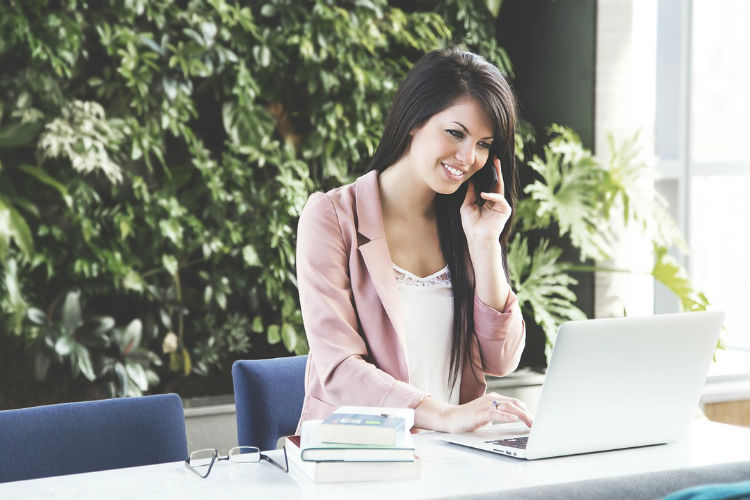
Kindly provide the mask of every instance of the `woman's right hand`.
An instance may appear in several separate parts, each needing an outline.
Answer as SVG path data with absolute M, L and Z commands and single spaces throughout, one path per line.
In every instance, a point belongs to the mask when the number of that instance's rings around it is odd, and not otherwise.
M 495 393 L 488 393 L 468 403 L 449 408 L 445 419 L 448 428 L 447 432 L 456 433 L 473 431 L 491 422 L 509 423 L 521 420 L 530 428 L 533 423 L 533 419 L 525 405 L 522 401 Z
M 429 397 L 423 400 L 415 409 L 415 425 L 420 428 L 453 433 L 460 433 L 473 431 L 491 422 L 500 422 L 505 423 L 522 421 L 530 428 L 533 423 L 533 418 L 522 401 L 495 393 L 488 393 L 470 402 L 458 406 L 450 405 L 436 401 Z

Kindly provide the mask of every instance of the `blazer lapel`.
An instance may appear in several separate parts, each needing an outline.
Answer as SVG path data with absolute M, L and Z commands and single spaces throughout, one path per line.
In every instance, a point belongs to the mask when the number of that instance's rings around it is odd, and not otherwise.
M 379 195 L 378 180 L 378 175 L 377 171 L 372 171 L 356 180 L 356 207 L 358 222 L 358 232 L 369 241 L 359 245 L 359 249 L 373 284 L 394 329 L 402 349 L 399 362 L 405 380 L 408 380 L 408 369 L 406 361 L 406 341 L 402 323 L 398 290 L 385 234 Z

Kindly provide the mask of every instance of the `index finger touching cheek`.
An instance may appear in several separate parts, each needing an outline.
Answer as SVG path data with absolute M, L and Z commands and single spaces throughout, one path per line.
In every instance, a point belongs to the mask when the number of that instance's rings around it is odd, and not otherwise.
M 500 159 L 496 156 L 494 160 L 494 165 L 496 169 L 498 181 L 497 183 L 496 192 L 504 196 L 504 183 L 502 173 L 502 169 Z

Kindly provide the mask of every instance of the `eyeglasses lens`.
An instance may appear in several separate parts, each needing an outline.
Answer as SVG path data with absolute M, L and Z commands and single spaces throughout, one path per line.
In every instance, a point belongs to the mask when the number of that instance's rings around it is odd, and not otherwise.
M 195 451 L 190 454 L 189 463 L 191 467 L 206 467 L 210 466 L 215 459 L 217 454 L 216 450 L 210 449 L 204 449 Z
M 228 459 L 230 462 L 241 463 L 256 463 L 260 461 L 261 454 L 259 448 L 250 446 L 238 446 L 240 447 L 235 447 L 229 450 Z

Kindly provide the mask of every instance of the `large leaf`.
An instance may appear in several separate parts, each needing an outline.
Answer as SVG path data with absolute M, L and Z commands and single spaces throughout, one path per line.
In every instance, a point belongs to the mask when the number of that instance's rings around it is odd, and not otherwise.
M 77 330 L 77 334 L 81 336 L 94 335 L 100 335 L 105 334 L 115 326 L 115 322 L 114 318 L 107 316 L 98 316 L 87 319 Z
M 261 265 L 261 263 L 257 253 L 255 249 L 252 245 L 247 245 L 242 249 L 243 258 L 245 262 L 248 266 L 257 266 Z
M 492 16 L 492 17 L 497 18 L 498 15 L 501 7 L 502 1 L 503 0 L 485 0 L 485 3 Z
M 45 170 L 38 166 L 26 165 L 21 165 L 16 168 L 34 177 L 38 180 L 56 189 L 60 193 L 68 207 L 72 207 L 73 200 L 65 186 L 48 174 Z
M 170 358 L 169 367 L 170 371 L 178 372 L 180 371 L 186 376 L 190 374 L 193 370 L 192 362 L 190 354 L 188 350 L 184 348 L 170 354 Z M 196 365 L 195 371 L 202 374 L 207 374 L 208 370 L 207 365 L 202 370 Z
M 139 346 L 142 333 L 142 323 L 140 319 L 133 319 L 124 330 L 120 338 L 120 347 L 122 355 L 126 356 L 135 348 Z
M 126 370 L 125 366 L 120 362 L 116 362 L 113 368 L 116 376 L 117 382 L 117 386 L 119 395 L 124 395 L 130 393 L 130 379 Z
M 168 254 L 164 254 L 162 257 L 162 263 L 164 267 L 170 275 L 175 275 L 179 269 L 179 264 L 176 258 L 172 255 Z
M 39 349 L 34 354 L 34 362 L 33 369 L 34 377 L 37 381 L 41 381 L 45 380 L 50 364 L 50 358 L 45 351 Z
M 187 376 L 191 373 L 192 369 L 192 364 L 191 357 L 187 349 L 183 348 L 182 351 L 182 362 L 183 374 Z
M 567 129 L 559 128 L 552 131 L 560 134 L 552 139 L 544 149 L 544 159 L 535 155 L 528 165 L 541 176 L 523 190 L 536 202 L 536 217 L 545 220 L 551 217 L 557 222 L 561 236 L 569 235 L 571 241 L 580 251 L 580 259 L 594 258 L 601 259 L 610 256 L 613 237 L 607 221 L 609 214 L 604 210 L 607 190 L 605 173 L 593 155 L 583 148 L 577 136 Z
M 615 210 L 626 225 L 633 223 L 639 225 L 643 235 L 653 241 L 659 246 L 668 247 L 675 243 L 682 252 L 687 252 L 687 244 L 681 234 L 677 225 L 668 212 L 666 201 L 655 188 L 657 177 L 657 169 L 644 157 L 638 131 L 632 136 L 617 142 L 612 132 L 607 135 L 610 157 L 607 167 L 612 191 L 607 210 Z
M 5 289 L 5 297 L 3 297 L 11 311 L 11 324 L 13 329 L 16 333 L 20 333 L 23 319 L 28 305 L 24 299 L 21 290 L 18 273 L 18 264 L 16 260 L 12 258 L 4 262 L 3 284 Z
M 292 325 L 287 323 L 283 323 L 281 330 L 281 337 L 284 345 L 286 349 L 290 352 L 294 352 L 297 342 L 297 336 L 296 331 Z
M 78 343 L 75 348 L 75 360 L 80 371 L 88 380 L 92 382 L 96 380 L 96 374 L 94 370 L 89 351 L 86 347 Z
M 61 335 L 57 340 L 55 344 L 54 348 L 58 355 L 63 356 L 67 356 L 76 349 L 77 343 L 74 338 L 70 335 Z
M 652 270 L 652 274 L 656 280 L 662 283 L 676 295 L 679 299 L 683 310 L 688 311 L 702 311 L 707 309 L 710 304 L 706 296 L 701 292 L 696 291 L 693 287 L 684 268 L 669 254 L 666 248 L 656 246 L 654 250 L 655 254 L 655 263 Z
M 277 344 L 281 339 L 281 333 L 280 328 L 278 324 L 273 324 L 268 326 L 267 331 L 267 340 L 269 344 Z
M 62 311 L 62 323 L 66 333 L 71 336 L 82 323 L 82 314 L 80 300 L 80 291 L 71 291 L 66 294 Z
M 31 257 L 33 253 L 33 239 L 28 225 L 22 215 L 16 210 L 2 197 L 0 197 L 0 250 L 7 248 L 10 241 L 15 241 L 19 248 L 27 257 Z
M 585 314 L 575 305 L 576 297 L 570 287 L 578 282 L 567 273 L 568 265 L 559 261 L 562 250 L 554 247 L 550 248 L 547 240 L 542 239 L 532 255 L 529 251 L 527 240 L 518 232 L 509 245 L 508 256 L 509 273 L 518 297 L 519 306 L 532 313 L 535 321 L 545 331 L 549 349 L 553 345 L 558 327 L 563 321 L 585 319 Z
M 126 371 L 131 381 L 137 386 L 140 391 L 144 391 L 148 390 L 148 382 L 144 368 L 140 364 L 132 363 L 126 360 L 125 367 Z
M 27 312 L 27 316 L 32 323 L 39 325 L 43 325 L 47 323 L 47 317 L 44 312 L 37 308 L 29 308 Z
M 101 316 L 85 320 L 82 325 L 77 328 L 75 332 L 75 336 L 80 343 L 90 348 L 98 348 L 103 349 L 110 345 L 110 338 L 108 335 L 115 325 L 115 321 L 113 317 Z
M 34 141 L 41 129 L 41 123 L 37 122 L 15 122 L 0 128 L 0 149 L 9 148 L 13 148 L 29 144 Z

